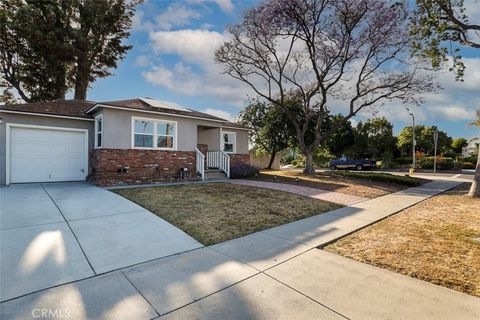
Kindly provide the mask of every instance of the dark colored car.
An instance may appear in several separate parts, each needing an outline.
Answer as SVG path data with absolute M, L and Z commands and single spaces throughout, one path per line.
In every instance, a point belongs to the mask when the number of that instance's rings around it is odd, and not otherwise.
M 370 160 L 364 160 L 354 159 L 343 156 L 339 159 L 330 161 L 329 165 L 331 170 L 342 169 L 355 169 L 359 171 L 369 168 L 375 168 L 376 166 L 376 161 Z

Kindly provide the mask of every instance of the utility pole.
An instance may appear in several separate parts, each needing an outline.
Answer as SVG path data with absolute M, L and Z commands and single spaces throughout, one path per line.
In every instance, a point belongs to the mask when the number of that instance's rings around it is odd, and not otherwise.
M 410 114 L 412 117 L 412 121 L 413 125 L 412 126 L 412 136 L 413 140 L 412 147 L 412 153 L 413 165 L 413 169 L 417 168 L 416 167 L 416 154 L 415 150 L 416 145 L 415 132 L 415 118 L 413 113 L 410 113 Z
M 437 159 L 437 150 L 438 134 L 438 130 L 436 126 L 433 126 L 432 128 L 434 132 L 434 165 L 433 172 L 434 176 L 436 175 Z

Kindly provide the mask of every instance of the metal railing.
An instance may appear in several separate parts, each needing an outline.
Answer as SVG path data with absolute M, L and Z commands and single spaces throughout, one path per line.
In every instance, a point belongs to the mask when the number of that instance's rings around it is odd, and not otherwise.
M 203 181 L 205 178 L 205 155 L 203 155 L 201 151 L 197 148 L 195 148 L 196 156 L 196 170 L 199 175 L 200 173 L 200 175 Z
M 231 177 L 230 176 L 230 156 L 224 152 L 222 151 L 208 151 L 207 154 L 207 167 L 210 168 L 217 168 L 221 170 L 226 174 L 227 178 Z

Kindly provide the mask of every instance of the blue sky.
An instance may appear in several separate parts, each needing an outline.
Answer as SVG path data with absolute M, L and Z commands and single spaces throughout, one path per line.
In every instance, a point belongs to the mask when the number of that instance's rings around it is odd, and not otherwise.
M 124 99 L 135 97 L 149 97 L 176 102 L 191 108 L 224 117 L 232 118 L 243 108 L 248 95 L 252 96 L 251 92 L 239 82 L 221 73 L 221 67 L 214 63 L 213 52 L 228 36 L 225 31 L 226 25 L 235 23 L 240 20 L 243 10 L 254 5 L 257 1 L 205 0 L 161 1 L 148 0 L 138 7 L 131 36 L 127 41 L 134 46 L 125 60 L 119 63 L 118 69 L 114 70 L 115 75 L 95 82 L 87 95 L 89 100 L 100 101 Z M 456 82 L 452 74 L 438 72 L 438 80 L 444 89 L 435 94 L 425 96 L 426 103 L 420 107 L 411 107 L 414 111 L 418 124 L 436 125 L 454 137 L 471 137 L 478 136 L 478 129 L 466 127 L 466 123 L 474 117 L 474 111 L 480 107 L 480 50 L 466 49 L 462 51 L 467 68 L 464 82 Z M 403 127 L 411 124 L 411 119 L 403 106 L 395 102 L 375 109 L 376 115 L 385 116 L 394 124 L 394 130 L 397 134 Z M 471 21 L 480 21 L 480 6 L 472 0 L 465 1 Z M 367 111 L 354 119 L 359 121 L 372 116 L 372 111 Z

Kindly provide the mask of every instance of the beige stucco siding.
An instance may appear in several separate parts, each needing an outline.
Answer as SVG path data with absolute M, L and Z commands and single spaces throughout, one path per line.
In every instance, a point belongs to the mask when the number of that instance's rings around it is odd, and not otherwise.
M 80 129 L 88 129 L 89 146 L 89 150 L 93 149 L 94 140 L 94 136 L 93 132 L 94 128 L 94 121 L 69 119 L 49 117 L 18 114 L 13 114 L 0 112 L 0 116 L 3 120 L 0 124 L 0 185 L 4 185 L 6 182 L 6 123 L 53 127 L 69 128 Z M 32 159 L 33 162 L 36 159 Z
M 220 149 L 220 128 L 215 128 L 199 126 L 198 133 L 197 140 L 198 138 L 198 144 L 204 144 L 208 145 L 208 150 L 213 151 L 221 150 Z
M 177 150 L 182 151 L 193 151 L 197 145 L 197 126 L 202 126 L 219 127 L 221 124 L 217 122 L 171 116 L 161 115 L 139 112 L 135 112 L 105 108 L 99 113 L 103 113 L 104 133 L 104 148 L 111 148 L 126 149 L 131 148 L 132 140 L 132 117 L 158 120 L 173 121 L 177 121 Z

